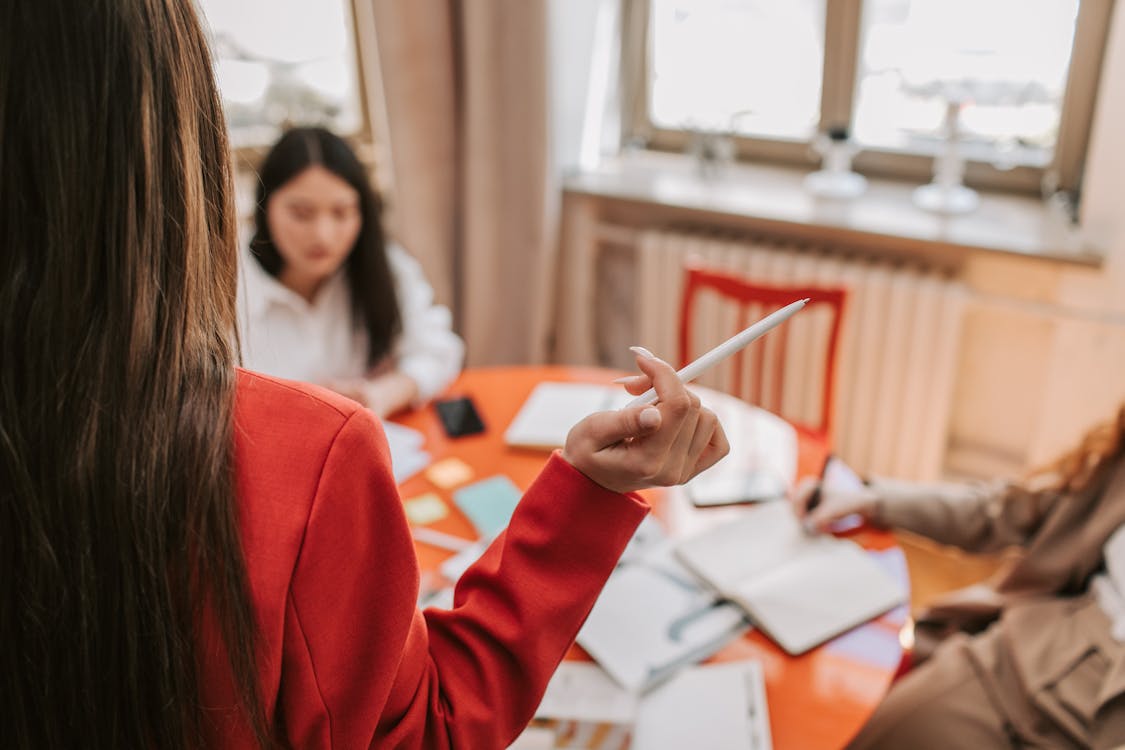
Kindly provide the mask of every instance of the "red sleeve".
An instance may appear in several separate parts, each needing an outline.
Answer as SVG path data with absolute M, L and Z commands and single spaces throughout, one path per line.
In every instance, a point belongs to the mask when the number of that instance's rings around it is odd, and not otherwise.
M 454 610 L 420 612 L 416 606 L 419 576 L 410 533 L 391 473 L 385 440 L 372 414 L 360 409 L 347 420 L 328 454 L 292 579 L 287 606 L 279 709 L 288 740 L 294 747 L 465 748 L 505 748 L 530 720 L 551 674 L 567 650 L 627 542 L 648 508 L 639 498 L 611 493 L 590 482 L 556 454 L 523 498 L 508 529 L 458 583 Z

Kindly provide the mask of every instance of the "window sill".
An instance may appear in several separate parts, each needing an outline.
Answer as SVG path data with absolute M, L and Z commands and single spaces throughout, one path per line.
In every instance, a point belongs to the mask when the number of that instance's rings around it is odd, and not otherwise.
M 1039 200 L 1023 196 L 981 192 L 981 206 L 972 213 L 947 217 L 917 208 L 910 199 L 915 184 L 872 178 L 864 195 L 847 201 L 819 198 L 804 190 L 802 180 L 808 171 L 776 166 L 742 164 L 726 165 L 715 177 L 701 177 L 694 159 L 678 154 L 638 152 L 605 161 L 599 168 L 571 175 L 564 183 L 565 194 L 610 200 L 618 209 L 601 212 L 609 222 L 636 225 L 642 213 L 647 221 L 703 223 L 710 220 L 720 225 L 810 243 L 824 243 L 888 255 L 924 257 L 933 262 L 957 268 L 971 255 L 996 254 L 1091 268 L 1101 267 L 1104 253 L 1087 240 L 1059 211 Z

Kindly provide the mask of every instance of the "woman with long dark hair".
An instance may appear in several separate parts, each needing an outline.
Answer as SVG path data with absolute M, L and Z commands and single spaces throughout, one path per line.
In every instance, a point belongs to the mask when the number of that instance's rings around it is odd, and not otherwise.
M 418 262 L 398 245 L 387 241 L 382 228 L 380 202 L 373 192 L 364 167 L 344 140 L 322 128 L 295 128 L 281 137 L 260 165 L 254 235 L 242 264 L 239 318 L 245 366 L 271 375 L 321 384 L 362 403 L 381 416 L 430 399 L 457 377 L 463 357 L 463 344 L 452 330 L 449 309 L 434 303 L 432 290 Z
M 205 40 L 191 3 L 177 0 L 37 0 L 0 3 L 0 602 L 0 702 L 4 707 L 3 746 L 16 748 L 377 747 L 505 747 L 521 729 L 647 506 L 631 490 L 652 484 L 681 482 L 715 462 L 726 450 L 723 432 L 662 361 L 638 360 L 662 397 L 657 406 L 593 415 L 579 424 L 524 497 L 507 531 L 461 579 L 451 611 L 418 611 L 418 569 L 381 429 L 371 412 L 327 390 L 237 370 L 235 339 L 236 245 L 227 141 Z
M 840 492 L 824 486 L 821 503 L 808 513 L 810 523 L 823 529 L 853 512 L 885 527 L 904 529 L 971 552 L 1019 549 L 1019 555 L 990 581 L 944 595 L 915 617 L 913 668 L 897 683 L 850 746 L 850 750 L 913 748 L 920 750 L 956 747 L 1117 748 L 1125 745 L 1125 409 L 1123 405 L 1113 419 L 1092 429 L 1074 449 L 1021 482 L 920 483 L 875 479 L 863 490 Z M 815 484 L 807 483 L 794 499 L 803 515 Z

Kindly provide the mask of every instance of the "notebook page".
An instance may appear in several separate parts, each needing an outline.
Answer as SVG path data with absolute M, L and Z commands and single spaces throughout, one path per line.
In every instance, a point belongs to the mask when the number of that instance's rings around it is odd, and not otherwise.
M 676 554 L 687 566 L 720 591 L 729 591 L 737 588 L 742 581 L 755 578 L 781 563 L 800 555 L 811 546 L 815 547 L 831 540 L 812 537 L 805 533 L 786 502 L 774 501 L 749 508 L 735 520 L 711 528 L 700 534 L 683 541 L 677 546 Z
M 683 671 L 645 696 L 639 707 L 631 750 L 684 750 L 688 748 L 705 748 L 709 750 L 768 750 L 771 746 L 767 708 L 761 666 L 754 660 L 693 667 Z
M 800 654 L 897 606 L 905 600 L 905 591 L 879 567 L 862 548 L 849 541 L 835 540 L 836 544 L 822 545 L 753 579 L 748 579 L 731 591 L 732 598 L 746 606 L 756 624 L 790 654 Z

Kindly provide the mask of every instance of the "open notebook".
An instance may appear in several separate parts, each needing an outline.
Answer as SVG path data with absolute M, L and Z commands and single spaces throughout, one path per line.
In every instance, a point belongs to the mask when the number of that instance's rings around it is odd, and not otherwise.
M 636 692 L 646 690 L 683 667 L 705 659 L 748 630 L 744 612 L 737 605 L 720 601 L 716 595 L 695 579 L 673 555 L 672 544 L 655 520 L 646 517 L 609 579 L 577 637 L 577 641 L 619 685 Z
M 675 551 L 679 559 L 723 596 L 749 612 L 752 622 L 790 654 L 800 654 L 905 602 L 906 592 L 862 548 L 852 542 L 828 536 L 807 534 L 785 501 L 753 507 L 733 521 L 709 529 L 680 543 Z
M 594 412 L 621 408 L 634 398 L 620 386 L 584 383 L 560 382 L 545 382 L 537 385 L 525 401 L 505 433 L 505 442 L 511 446 L 549 450 L 563 446 L 569 431 L 577 422 Z

